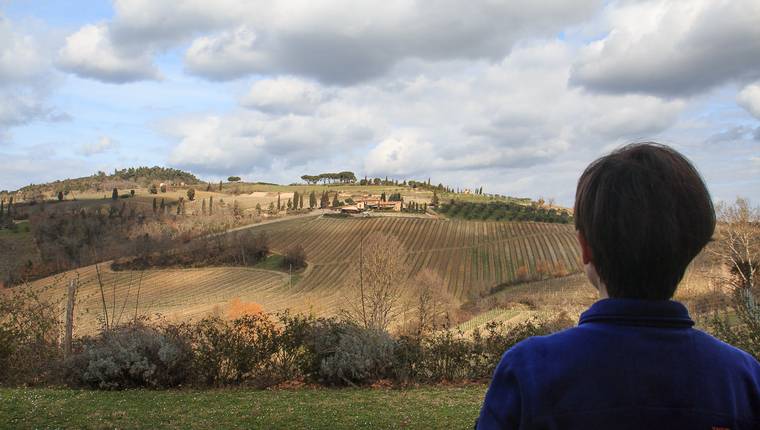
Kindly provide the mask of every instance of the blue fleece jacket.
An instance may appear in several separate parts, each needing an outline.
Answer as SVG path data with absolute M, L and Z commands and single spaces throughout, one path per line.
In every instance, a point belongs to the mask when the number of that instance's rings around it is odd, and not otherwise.
M 478 420 L 477 429 L 676 429 L 734 430 L 760 429 L 760 363 L 750 355 L 695 329 L 685 307 L 676 301 L 650 301 L 627 299 L 605 299 L 597 302 L 582 315 L 578 326 L 547 336 L 529 338 L 507 351 L 496 369 Z

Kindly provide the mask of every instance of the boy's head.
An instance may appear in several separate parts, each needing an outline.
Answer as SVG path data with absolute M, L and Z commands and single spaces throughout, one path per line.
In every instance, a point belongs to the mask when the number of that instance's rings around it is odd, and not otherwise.
M 702 179 L 692 164 L 678 152 L 666 146 L 654 143 L 640 143 L 626 146 L 591 163 L 580 177 L 577 188 L 574 212 L 575 222 L 584 250 L 584 263 L 592 263 L 609 296 L 618 298 L 671 299 L 688 265 L 710 240 L 715 228 L 715 215 L 710 196 Z

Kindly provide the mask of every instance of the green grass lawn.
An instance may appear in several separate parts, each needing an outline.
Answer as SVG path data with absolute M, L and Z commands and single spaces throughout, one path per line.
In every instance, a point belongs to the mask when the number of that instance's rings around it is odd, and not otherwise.
M 312 389 L 263 391 L 242 389 L 153 391 L 137 390 L 113 392 L 61 389 L 0 389 L 0 428 L 82 428 L 91 429 L 110 428 L 129 429 L 138 428 L 203 429 L 207 428 L 306 429 L 471 429 L 478 413 L 485 391 L 485 385 L 460 387 L 431 387 L 399 390 L 381 389 Z
M 284 265 L 284 256 L 279 254 L 270 254 L 269 256 L 260 262 L 253 266 L 254 268 L 277 271 L 285 273 L 289 273 L 288 269 Z M 294 271 L 292 273 L 292 285 L 296 285 L 299 280 L 300 280 L 303 273 L 303 268 L 302 270 Z

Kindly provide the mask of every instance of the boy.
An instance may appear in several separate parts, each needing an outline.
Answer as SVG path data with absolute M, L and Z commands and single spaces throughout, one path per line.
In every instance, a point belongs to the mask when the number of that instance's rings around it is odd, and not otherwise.
M 714 211 L 708 191 L 698 172 L 685 157 L 669 147 L 651 143 L 629 145 L 593 162 L 579 178 L 574 211 L 575 225 L 587 276 L 599 292 L 600 300 L 581 315 L 578 326 L 552 335 L 527 339 L 506 352 L 495 372 L 478 420 L 477 429 L 760 429 L 760 364 L 750 355 L 695 329 L 684 305 L 670 300 L 689 263 L 710 240 L 715 228 Z

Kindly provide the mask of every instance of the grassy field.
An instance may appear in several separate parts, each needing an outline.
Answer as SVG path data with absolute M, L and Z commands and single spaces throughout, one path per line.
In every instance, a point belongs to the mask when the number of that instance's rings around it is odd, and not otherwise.
M 398 390 L 374 389 L 314 389 L 255 391 L 251 390 L 171 391 L 156 391 L 138 390 L 119 392 L 82 391 L 63 389 L 0 389 L 0 428 L 27 429 L 70 428 L 95 429 L 115 428 L 124 429 L 142 428 L 165 429 L 248 428 L 257 429 L 471 429 L 476 418 L 485 392 L 485 386 L 476 385 L 463 387 L 432 387 Z

